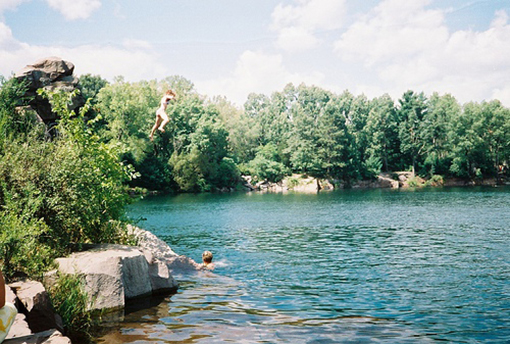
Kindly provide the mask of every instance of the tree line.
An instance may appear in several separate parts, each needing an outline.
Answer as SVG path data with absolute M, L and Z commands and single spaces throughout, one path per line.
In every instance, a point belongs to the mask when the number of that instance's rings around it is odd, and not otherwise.
M 238 108 L 223 97 L 209 99 L 197 93 L 191 81 L 175 76 L 158 81 L 125 82 L 121 77 L 110 84 L 98 76 L 84 75 L 81 79 L 84 94 L 91 99 L 97 116 L 102 119 L 96 123 L 96 129 L 105 142 L 118 144 L 124 153 L 122 159 L 133 166 L 138 175 L 130 184 L 150 189 L 163 189 L 185 192 L 206 191 L 237 187 L 242 174 L 250 175 L 259 181 L 278 182 L 291 173 L 300 173 L 346 185 L 365 179 L 375 178 L 380 172 L 411 171 L 427 179 L 437 175 L 468 180 L 504 177 L 510 160 L 510 111 L 497 100 L 478 103 L 472 102 L 462 105 L 450 94 L 441 95 L 435 93 L 428 97 L 422 92 L 407 91 L 396 102 L 388 94 L 372 99 L 346 91 L 337 94 L 315 86 L 289 84 L 281 91 L 270 95 L 250 94 L 243 108 Z M 161 95 L 168 88 L 175 89 L 179 98 L 168 110 L 171 121 L 164 133 L 151 142 L 148 136 Z

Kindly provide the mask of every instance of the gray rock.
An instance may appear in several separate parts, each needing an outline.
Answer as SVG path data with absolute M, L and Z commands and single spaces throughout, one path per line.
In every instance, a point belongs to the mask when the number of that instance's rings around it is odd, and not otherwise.
M 22 337 L 30 335 L 33 333 L 30 329 L 30 328 L 26 320 L 26 316 L 22 313 L 18 313 L 13 324 L 10 329 L 6 339 Z
M 16 77 L 33 75 L 39 78 L 47 79 L 51 82 L 63 77 L 72 75 L 75 67 L 71 62 L 65 61 L 58 57 L 53 56 L 45 58 L 36 61 L 34 64 L 25 66 L 22 71 L 17 73 Z
M 34 109 L 45 124 L 49 124 L 55 122 L 58 118 L 56 114 L 52 112 L 51 106 L 48 100 L 38 95 L 37 90 L 41 88 L 47 89 L 52 91 L 60 89 L 70 93 L 76 89 L 80 89 L 78 78 L 73 76 L 74 66 L 71 62 L 65 61 L 57 57 L 50 57 L 42 59 L 31 65 L 27 65 L 23 70 L 15 74 L 16 79 L 26 81 L 28 85 L 28 90 L 25 96 L 33 98 L 29 105 Z M 77 110 L 85 104 L 85 100 L 81 94 L 72 98 L 72 103 L 69 107 L 70 110 Z
M 181 255 L 176 254 L 165 242 L 153 234 L 145 230 L 130 225 L 128 228 L 128 233 L 134 236 L 138 242 L 139 247 L 152 256 L 152 260 L 156 259 L 164 263 L 167 267 L 170 274 L 177 274 L 195 272 L 199 269 L 199 265 L 191 258 Z
M 5 295 L 6 293 L 5 300 L 7 302 L 9 302 L 13 304 L 16 304 L 16 295 L 11 288 L 7 285 L 5 287 Z
M 20 337 L 11 339 L 7 339 L 2 343 L 9 344 L 72 344 L 70 339 L 62 335 L 62 333 L 56 330 L 50 330 L 46 331 L 27 336 Z
M 139 247 L 116 245 L 96 245 L 93 249 L 83 252 L 75 253 L 68 257 L 56 259 L 61 273 L 80 274 L 85 282 L 85 290 L 91 299 L 90 309 L 119 309 L 125 307 L 125 300 L 177 289 L 177 284 L 165 266 L 161 265 L 160 261 L 149 256 L 150 261 Z
M 138 246 L 145 250 L 150 252 L 155 258 L 161 258 L 159 259 L 179 257 L 164 241 L 160 239 L 155 235 L 147 231 L 131 225 L 128 225 L 128 233 L 134 236 L 138 243 Z

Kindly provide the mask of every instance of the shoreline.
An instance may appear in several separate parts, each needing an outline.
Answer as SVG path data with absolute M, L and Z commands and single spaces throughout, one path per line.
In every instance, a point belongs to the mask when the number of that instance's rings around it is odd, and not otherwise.
M 427 179 L 417 176 L 412 177 L 412 172 L 401 171 L 397 172 L 380 173 L 375 180 L 360 180 L 353 183 L 348 183 L 340 181 L 327 179 L 319 179 L 300 174 L 295 174 L 285 177 L 281 182 L 267 182 L 267 181 L 252 183 L 252 176 L 242 176 L 243 184 L 238 188 L 225 188 L 213 191 L 200 193 L 226 193 L 239 192 L 284 193 L 288 192 L 305 193 L 327 192 L 337 190 L 362 189 L 406 189 L 429 188 L 456 187 L 468 187 L 485 186 L 489 187 L 510 186 L 510 179 L 505 176 L 501 176 L 499 181 L 495 178 L 487 178 L 479 180 L 468 180 L 457 178 L 444 178 L 441 176 L 435 176 Z M 186 194 L 186 192 L 151 190 L 136 187 L 130 190 L 130 196 L 135 198 L 141 196 L 173 195 Z

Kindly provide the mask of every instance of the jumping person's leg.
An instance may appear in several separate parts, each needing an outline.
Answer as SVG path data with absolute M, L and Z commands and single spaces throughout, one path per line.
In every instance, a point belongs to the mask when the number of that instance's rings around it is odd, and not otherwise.
M 159 114 L 161 115 L 162 121 L 158 129 L 159 130 L 162 132 L 165 132 L 164 128 L 169 121 L 168 115 L 164 112 L 163 112 Z
M 157 114 L 156 117 L 156 122 L 151 131 L 150 136 L 151 141 L 153 140 L 153 136 L 155 132 L 158 128 L 163 120 L 159 114 Z

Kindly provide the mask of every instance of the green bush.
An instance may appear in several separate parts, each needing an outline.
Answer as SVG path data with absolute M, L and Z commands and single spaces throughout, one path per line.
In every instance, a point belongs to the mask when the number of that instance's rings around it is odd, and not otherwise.
M 382 167 L 382 163 L 380 158 L 375 156 L 370 156 L 365 162 L 366 177 L 373 180 L 377 180 L 377 178 L 381 171 Z
M 433 175 L 430 179 L 426 181 L 425 185 L 428 186 L 440 186 L 444 185 L 444 180 L 443 176 L 439 175 Z
M 420 187 L 421 185 L 419 178 L 415 177 L 413 177 L 409 179 L 408 182 L 409 187 Z
M 292 189 L 299 185 L 299 183 L 300 183 L 298 178 L 291 177 L 287 179 L 287 184 L 289 189 Z
M 41 239 L 49 233 L 49 229 L 45 223 L 41 220 L 30 219 L 24 220 L 19 216 L 10 212 L 2 212 L 0 218 L 0 258 L 3 263 L 2 270 L 5 277 L 9 280 L 17 273 L 20 273 L 37 278 L 52 265 L 51 252 L 49 247 L 41 242 Z
M 66 333 L 74 342 L 81 342 L 84 340 L 90 339 L 92 330 L 100 323 L 100 318 L 93 311 L 89 310 L 90 299 L 88 295 L 84 290 L 84 284 L 82 278 L 78 275 L 70 275 L 65 274 L 57 276 L 56 282 L 46 287 L 53 305 L 56 311 L 62 318 Z
M 286 168 L 284 164 L 280 162 L 276 146 L 270 143 L 265 146 L 262 146 L 258 148 L 255 158 L 248 163 L 248 168 L 251 174 L 254 178 L 257 181 L 280 182 L 290 171 Z
M 71 243 L 115 243 L 128 240 L 121 224 L 125 206 L 130 200 L 125 183 L 132 176 L 130 168 L 122 164 L 119 158 L 120 153 L 116 146 L 110 146 L 100 141 L 86 124 L 83 117 L 87 106 L 79 114 L 69 111 L 68 104 L 73 95 L 65 92 L 52 93 L 42 92 L 47 97 L 61 118 L 57 128 L 58 135 L 51 141 L 43 140 L 39 132 L 33 133 L 34 127 L 16 127 L 12 125 L 13 115 L 8 115 L 16 101 L 7 99 L 18 94 L 7 89 L 17 85 L 4 86 L 0 91 L 0 102 L 4 107 L 0 109 L 0 129 L 11 138 L 0 142 L 0 254 L 4 264 L 4 271 L 8 278 L 20 271 L 32 277 L 41 275 L 49 265 L 52 259 L 69 251 Z M 19 132 L 22 128 L 28 132 Z

